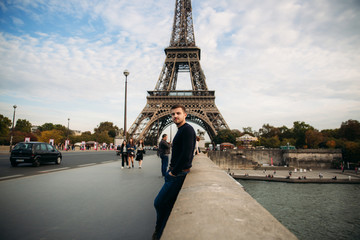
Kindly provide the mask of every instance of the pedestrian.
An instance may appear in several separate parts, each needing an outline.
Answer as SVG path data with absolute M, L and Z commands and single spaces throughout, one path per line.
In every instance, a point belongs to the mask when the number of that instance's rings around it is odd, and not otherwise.
M 136 156 L 136 159 L 135 160 L 139 162 L 139 169 L 143 168 L 142 167 L 143 157 L 144 152 L 145 154 L 144 143 L 142 139 L 141 138 L 138 144 Z
M 120 153 L 122 158 L 122 166 L 121 168 L 123 169 L 126 162 L 127 167 L 128 166 L 129 166 L 128 162 L 128 158 L 127 145 L 126 140 L 123 140 L 123 144 L 122 142 L 120 149 Z
M 194 155 L 196 136 L 195 132 L 192 126 L 185 122 L 187 114 L 184 106 L 180 105 L 173 105 L 170 111 L 172 120 L 177 126 L 178 130 L 173 140 L 172 146 L 170 167 L 165 176 L 165 182 L 163 186 L 154 201 L 154 206 L 156 210 L 157 216 L 155 231 L 153 235 L 153 239 L 160 239 L 169 216 L 187 174 L 192 166 L 192 162 Z
M 135 154 L 136 146 L 132 138 L 130 138 L 129 141 L 128 145 L 127 143 L 128 158 L 128 162 L 129 168 L 132 168 L 129 166 L 132 166 L 133 169 L 134 167 L 134 158 Z M 130 164 L 131 162 L 131 165 Z
M 200 153 L 199 145 L 200 137 L 198 136 L 196 136 L 196 143 L 194 153 L 194 155 L 196 155 Z
M 169 155 L 170 153 L 171 143 L 169 142 L 167 142 L 167 134 L 163 134 L 162 137 L 162 139 L 159 144 L 159 155 L 161 159 L 161 168 L 162 176 L 165 177 L 168 166 Z

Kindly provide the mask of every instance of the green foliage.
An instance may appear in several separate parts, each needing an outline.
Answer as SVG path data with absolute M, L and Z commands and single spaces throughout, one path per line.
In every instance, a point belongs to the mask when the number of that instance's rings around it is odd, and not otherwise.
M 46 123 L 44 124 L 40 126 L 39 125 L 39 129 L 42 133 L 42 131 L 49 131 L 54 129 L 54 124 L 52 123 Z
M 228 129 L 223 129 L 222 131 L 221 129 L 215 137 L 214 140 L 215 144 L 220 144 L 224 142 L 228 142 L 234 144 L 236 144 L 236 141 L 237 133 L 232 131 Z
M 260 145 L 265 147 L 268 148 L 278 148 L 280 147 L 280 143 L 281 143 L 278 136 L 273 136 L 269 138 L 260 138 Z
M 305 132 L 305 141 L 308 148 L 318 148 L 320 143 L 322 143 L 324 138 L 322 134 L 322 133 L 317 130 L 314 130 L 310 129 Z
M 360 140 L 360 125 L 359 121 L 355 120 L 349 120 L 347 121 L 342 123 L 340 129 L 339 128 L 339 133 L 340 137 L 344 138 L 350 141 Z
M 355 142 L 353 141 L 347 141 L 344 143 L 343 152 L 343 160 L 347 162 L 351 162 L 358 163 L 360 162 L 360 141 Z
M 18 119 L 16 123 L 15 130 L 22 132 L 29 133 L 31 132 L 31 128 L 32 124 L 27 120 L 23 119 Z
M 95 135 L 103 134 L 101 133 L 105 132 L 110 138 L 114 138 L 119 130 L 120 129 L 116 126 L 114 126 L 112 122 L 105 121 L 107 122 L 101 122 L 99 126 L 98 127 L 94 129 Z
M 252 129 L 252 127 L 244 127 L 243 129 L 243 133 L 247 134 L 246 133 L 253 135 L 254 133 Z
M 292 128 L 293 135 L 296 140 L 296 145 L 294 145 L 298 148 L 307 148 L 306 141 L 306 137 L 305 135 L 307 130 L 314 130 L 314 128 L 304 122 L 301 122 L 297 121 L 293 123 L 293 130 Z
M 98 133 L 94 133 L 94 137 L 95 141 L 101 143 L 105 143 L 109 144 L 109 143 L 113 142 L 113 140 L 108 134 L 106 131 L 105 131 Z
M 66 138 L 63 132 L 60 130 L 52 129 L 54 130 L 42 131 L 40 137 L 39 136 L 39 141 L 43 142 L 47 142 L 48 143 L 50 139 L 54 139 L 55 144 L 59 144 L 64 143 L 64 142 Z
M 5 138 L 6 137 L 9 135 L 11 126 L 11 120 L 8 118 L 0 114 L 0 136 Z

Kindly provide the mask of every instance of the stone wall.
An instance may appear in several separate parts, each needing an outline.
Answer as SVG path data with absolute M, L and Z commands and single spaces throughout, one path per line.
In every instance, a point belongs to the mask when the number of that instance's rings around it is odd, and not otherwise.
M 290 167 L 301 168 L 331 168 L 333 161 L 342 161 L 342 154 L 340 149 L 312 149 L 292 150 L 270 149 L 237 149 L 239 150 L 219 151 L 209 151 L 208 154 L 209 158 L 213 160 L 221 169 L 240 169 L 253 168 L 259 166 L 269 165 L 280 166 L 286 165 Z
M 302 149 L 300 150 L 288 150 L 284 151 L 283 156 L 284 163 L 290 166 L 298 168 L 314 168 L 312 169 L 321 168 L 331 168 L 333 162 L 342 161 L 342 153 L 340 149 L 308 149 L 306 150 Z
M 240 184 L 222 170 L 203 154 L 199 154 L 194 158 L 192 170 L 187 176 L 173 208 L 165 228 L 161 239 L 168 240 L 216 240 L 220 239 L 235 240 L 262 239 L 296 240 L 298 238 L 284 226 L 242 188 Z

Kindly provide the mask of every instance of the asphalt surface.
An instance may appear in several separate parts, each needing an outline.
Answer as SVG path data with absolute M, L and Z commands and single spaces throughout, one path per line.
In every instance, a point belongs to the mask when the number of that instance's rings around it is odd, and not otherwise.
M 94 152 L 92 156 L 98 161 L 89 161 L 92 157 L 85 153 L 71 154 L 65 158 L 61 166 L 51 165 L 36 168 L 27 166 L 14 168 L 7 166 L 8 169 L 15 169 L 21 173 L 28 171 L 33 173 L 21 177 L 7 178 L 0 181 L 0 239 L 118 239 L 151 239 L 155 224 L 156 214 L 153 205 L 153 201 L 161 187 L 163 183 L 160 170 L 160 161 L 155 154 L 145 154 L 143 168 L 139 169 L 136 164 L 134 169 L 121 169 L 121 163 L 115 154 L 104 155 Z M 47 169 L 52 170 L 65 166 L 70 168 L 47 172 L 39 172 Z M 74 165 L 67 165 L 67 161 L 79 162 Z M 0 171 L 4 170 L 1 158 Z
M 91 165 L 107 163 L 111 162 L 118 161 L 120 157 L 116 155 L 115 151 L 72 151 L 66 152 L 62 152 L 63 157 L 61 165 L 56 165 L 53 163 L 43 163 L 38 167 L 34 167 L 30 164 L 24 163 L 25 164 L 20 164 L 16 167 L 11 167 L 9 159 L 9 153 L 3 154 L 5 153 L 0 154 L 0 181 L 9 179 L 13 178 L 29 176 L 34 175 L 56 171 L 66 170 L 74 168 L 91 166 Z M 155 153 L 152 151 L 147 151 L 149 156 Z

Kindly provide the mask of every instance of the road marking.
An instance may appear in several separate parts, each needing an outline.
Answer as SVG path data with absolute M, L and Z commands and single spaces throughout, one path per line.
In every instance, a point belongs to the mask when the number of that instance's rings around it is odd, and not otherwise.
M 110 160 L 108 161 L 104 161 L 100 163 L 104 164 L 114 162 L 116 160 Z
M 78 167 L 84 167 L 96 165 L 96 163 L 90 163 L 88 164 L 78 165 Z
M 0 177 L 0 181 L 3 180 L 14 178 L 22 177 L 26 175 L 10 175 L 12 176 Z
M 50 170 L 39 171 L 39 173 L 45 173 L 59 171 L 68 169 L 71 167 L 65 167 L 63 168 L 52 169 Z

